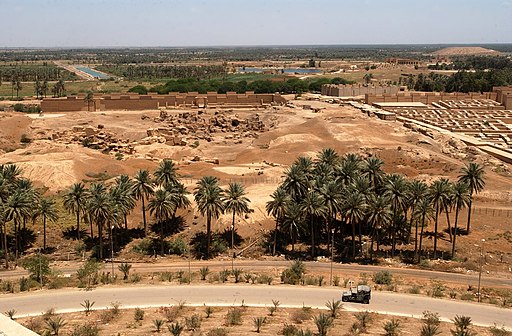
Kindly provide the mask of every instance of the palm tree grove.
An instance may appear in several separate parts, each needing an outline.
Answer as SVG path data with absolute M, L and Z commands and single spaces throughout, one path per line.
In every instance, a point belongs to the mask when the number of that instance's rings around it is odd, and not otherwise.
M 274 229 L 266 233 L 262 246 L 268 255 L 283 255 L 289 258 L 313 259 L 319 256 L 333 256 L 335 260 L 344 261 L 376 262 L 379 257 L 399 257 L 403 262 L 418 263 L 423 259 L 442 257 L 452 259 L 457 258 L 457 243 L 461 236 L 470 235 L 472 199 L 485 187 L 485 173 L 481 165 L 471 162 L 461 168 L 457 180 L 439 178 L 429 183 L 383 170 L 384 162 L 372 154 L 366 157 L 352 153 L 341 156 L 333 149 L 327 148 L 317 153 L 316 157 L 299 156 L 283 173 L 282 180 L 266 203 L 266 212 L 275 222 Z M 47 240 L 48 231 L 60 231 L 64 238 L 83 242 L 89 258 L 100 260 L 115 257 L 129 242 L 140 239 L 138 248 L 149 255 L 185 254 L 190 248 L 195 258 L 209 259 L 225 253 L 232 253 L 243 244 L 243 238 L 237 234 L 236 218 L 250 215 L 252 210 L 243 183 L 232 182 L 223 187 L 222 181 L 213 176 L 204 176 L 188 189 L 182 181 L 177 166 L 172 160 L 164 159 L 154 171 L 141 169 L 132 177 L 124 175 L 103 182 L 77 183 L 54 195 L 46 195 L 43 189 L 36 189 L 15 164 L 0 165 L 0 187 L 1 249 L 6 268 L 17 265 L 20 258 L 34 252 L 50 254 L 55 250 L 54 244 Z M 203 226 L 193 235 L 187 233 L 191 223 L 186 211 L 196 213 Z M 229 218 L 230 228 L 224 232 L 215 232 L 212 225 L 223 215 Z M 62 217 L 69 218 L 69 225 L 60 228 L 53 225 Z M 451 249 L 440 251 L 438 243 L 440 239 L 449 241 Z M 140 211 L 140 220 L 128 220 L 130 213 Z M 33 232 L 36 221 L 42 223 L 42 231 Z M 42 245 L 36 250 L 36 235 L 42 236 Z M 461 223 L 460 219 L 464 211 L 468 222 Z

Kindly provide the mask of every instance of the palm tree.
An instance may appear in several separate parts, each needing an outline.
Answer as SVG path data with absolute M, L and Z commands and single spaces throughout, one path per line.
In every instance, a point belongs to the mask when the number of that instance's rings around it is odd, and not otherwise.
M 179 181 L 176 181 L 175 185 L 173 186 L 171 190 L 167 190 L 170 192 L 174 202 L 176 206 L 172 215 L 172 220 L 176 219 L 175 218 L 176 213 L 178 209 L 183 208 L 183 209 L 188 208 L 191 204 L 191 203 L 188 197 L 186 196 L 190 194 L 185 185 Z
M 88 192 L 83 183 L 75 183 L 67 192 L 64 196 L 64 207 L 67 211 L 72 212 L 76 214 L 76 227 L 77 239 L 80 240 L 80 214 L 83 213 L 88 195 Z M 91 239 L 93 233 L 91 230 Z
M 155 197 L 149 200 L 148 206 L 151 215 L 154 215 L 157 220 L 160 224 L 161 253 L 162 256 L 164 253 L 164 234 L 163 223 L 169 220 L 171 214 L 175 211 L 176 205 L 173 200 L 171 193 L 164 189 L 158 189 L 155 193 Z
M 392 230 L 392 257 L 395 253 L 396 243 L 396 235 L 399 228 L 398 224 L 400 220 L 401 214 L 406 212 L 408 195 L 407 194 L 407 182 L 403 176 L 398 174 L 393 174 L 388 176 L 386 182 L 384 186 L 385 194 L 390 200 L 393 213 Z
M 5 255 L 6 269 L 8 269 L 8 263 L 7 232 L 7 228 L 6 223 L 12 220 L 14 225 L 15 239 L 15 261 L 17 264 L 18 255 L 19 251 L 18 236 L 18 226 L 21 220 L 27 217 L 31 212 L 33 206 L 32 203 L 32 199 L 25 190 L 16 189 L 7 199 L 5 203 L 3 203 L 2 207 L 3 213 L 2 217 L 4 225 L 4 237 Z
M 341 209 L 341 203 L 342 195 L 341 190 L 338 184 L 333 180 L 328 180 L 318 186 L 317 183 L 317 188 L 321 195 L 323 196 L 325 204 L 327 208 L 327 250 L 330 251 L 331 235 L 333 217 L 335 219 L 337 214 Z
M 441 178 L 441 180 L 445 185 L 445 194 L 441 201 L 442 201 L 441 208 L 441 213 L 444 210 L 446 214 L 448 230 L 450 242 L 452 242 L 452 232 L 450 220 L 449 211 L 452 207 L 452 203 L 453 185 L 449 180 L 445 178 Z
M 434 210 L 432 206 L 432 201 L 429 195 L 422 198 L 416 206 L 413 215 L 419 222 L 421 218 L 421 228 L 419 244 L 418 248 L 415 252 L 415 260 L 417 257 L 417 261 L 419 264 L 421 258 L 422 250 L 423 234 L 426 223 L 427 220 L 431 220 L 434 216 Z
M 235 220 L 235 216 L 245 214 L 249 212 L 249 206 L 250 200 L 245 196 L 246 194 L 245 189 L 243 185 L 239 183 L 229 183 L 228 188 L 225 192 L 225 196 L 223 199 L 225 206 L 225 211 L 232 212 L 231 240 L 231 249 L 234 250 L 234 242 Z
M 390 204 L 390 200 L 385 196 L 379 196 L 371 195 L 368 199 L 368 205 L 367 209 L 368 217 L 368 222 L 371 227 L 371 236 L 370 257 L 371 261 L 373 257 L 373 249 L 374 241 L 379 240 L 378 233 L 382 226 L 387 225 L 392 219 L 392 213 Z
M 16 181 L 16 188 L 22 191 L 26 192 L 27 198 L 28 196 L 33 203 L 37 203 L 39 201 L 40 197 L 39 193 L 34 189 L 33 184 L 29 179 L 21 178 Z M 26 222 L 29 217 L 34 214 L 34 208 L 32 208 L 23 218 L 22 223 L 23 221 L 23 229 L 27 228 L 26 227 Z
M 321 150 L 321 151 L 318 155 L 318 160 L 320 163 L 324 163 L 332 167 L 336 166 L 339 162 L 340 158 L 336 151 L 332 148 L 326 148 Z
M 455 256 L 456 240 L 458 233 L 458 218 L 460 209 L 465 207 L 469 205 L 470 200 L 470 196 L 469 189 L 468 185 L 462 182 L 458 182 L 454 184 L 452 192 L 452 203 L 455 208 L 455 213 L 454 232 L 452 244 L 452 260 Z
M 275 219 L 276 224 L 275 227 L 272 256 L 274 256 L 276 251 L 277 240 L 277 236 L 280 222 L 282 221 L 285 215 L 286 206 L 290 199 L 287 193 L 282 187 L 278 187 L 271 196 L 272 200 L 271 200 L 266 203 L 266 208 L 267 214 L 272 215 Z
M 135 197 L 133 191 L 133 185 L 128 175 L 120 175 L 116 180 L 116 184 L 111 188 L 109 193 L 114 205 L 116 206 L 121 215 L 123 219 L 124 225 L 124 229 L 128 230 L 127 216 L 134 208 L 136 204 Z
M 283 232 L 289 232 L 292 244 L 292 251 L 294 251 L 294 245 L 296 241 L 297 237 L 299 233 L 303 228 L 304 221 L 303 216 L 303 212 L 300 205 L 292 201 L 286 203 L 285 208 L 285 215 L 282 221 L 282 228 Z
M 282 185 L 283 188 L 290 197 L 296 201 L 301 200 L 307 193 L 309 187 L 308 176 L 308 172 L 305 172 L 299 165 L 293 164 L 285 171 L 285 179 Z
M 55 206 L 55 200 L 48 198 L 42 198 L 39 202 L 38 206 L 35 213 L 36 216 L 42 216 L 43 222 L 43 250 L 47 251 L 46 250 L 46 224 L 47 220 L 54 222 L 58 219 L 58 212 Z
M 381 184 L 382 184 L 383 178 L 385 174 L 382 170 L 384 163 L 381 159 L 376 157 L 372 156 L 367 158 L 363 164 L 362 169 L 363 174 L 369 179 L 374 190 L 377 191 Z
M 470 232 L 471 212 L 472 208 L 473 194 L 476 194 L 482 190 L 485 186 L 485 181 L 484 177 L 485 173 L 483 167 L 476 163 L 470 163 L 461 169 L 459 177 L 459 181 L 467 184 L 469 188 L 470 193 L 470 197 L 468 205 L 467 232 L 468 235 Z
M 425 182 L 418 180 L 414 180 L 408 184 L 409 192 L 408 191 L 409 197 L 409 203 L 411 211 L 411 215 L 410 228 L 412 228 L 413 222 L 414 220 L 415 224 L 415 253 L 417 252 L 418 244 L 418 227 L 419 223 L 418 218 L 412 215 L 415 211 L 417 205 L 427 194 L 428 190 L 428 186 Z
M 150 174 L 148 170 L 139 170 L 135 176 L 134 181 L 132 185 L 132 191 L 136 199 L 140 199 L 142 202 L 142 207 L 144 231 L 147 236 L 147 226 L 145 210 L 145 201 L 148 197 L 154 193 L 151 179 Z
M 443 207 L 448 201 L 449 196 L 449 192 L 448 188 L 449 186 L 446 179 L 439 179 L 434 181 L 430 188 L 430 195 L 431 201 L 435 208 L 435 216 L 434 239 L 434 259 L 438 258 L 437 257 L 437 249 L 438 227 L 438 220 L 439 214 Z
M 160 185 L 167 189 L 172 186 L 176 184 L 178 179 L 177 174 L 177 168 L 173 161 L 169 159 L 164 159 L 160 164 L 158 168 L 156 169 L 154 174 L 155 178 L 155 182 Z
M 307 193 L 304 198 L 300 205 L 302 211 L 306 213 L 309 217 L 310 221 L 311 247 L 311 254 L 314 259 L 315 256 L 315 233 L 316 229 L 314 220 L 319 217 L 324 218 L 327 213 L 327 208 L 325 204 L 325 200 L 321 194 L 314 190 Z
M 90 188 L 90 195 L 87 203 L 87 207 L 92 227 L 92 222 L 96 223 L 98 227 L 99 249 L 99 259 L 103 259 L 103 227 L 111 222 L 116 214 L 110 197 L 105 186 L 101 183 L 93 183 Z
M 342 210 L 344 215 L 347 219 L 351 225 L 352 229 L 352 256 L 355 260 L 356 254 L 356 241 L 355 237 L 356 233 L 356 224 L 364 217 L 367 204 L 364 196 L 360 193 L 354 191 L 353 188 L 348 188 L 344 190 L 342 198 Z
M 207 258 L 209 259 L 210 255 L 211 233 L 211 222 L 212 218 L 218 218 L 224 210 L 224 204 L 222 200 L 223 192 L 218 183 L 218 178 L 211 176 L 205 176 L 198 182 L 194 191 L 194 195 L 195 201 L 201 214 L 207 218 Z
M 94 96 L 92 92 L 90 90 L 86 95 L 84 99 L 84 100 L 87 105 L 87 111 L 90 111 L 90 105 L 93 101 L 94 103 Z

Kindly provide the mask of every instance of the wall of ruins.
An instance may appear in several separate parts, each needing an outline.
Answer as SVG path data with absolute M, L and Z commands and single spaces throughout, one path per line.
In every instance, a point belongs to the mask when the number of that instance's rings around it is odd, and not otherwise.
M 61 98 L 45 98 L 41 103 L 41 108 L 43 112 L 92 111 L 117 110 L 144 110 L 157 109 L 160 107 L 172 107 L 177 106 L 190 107 L 194 106 L 199 107 L 215 106 L 224 107 L 257 107 L 272 104 L 285 104 L 286 100 L 280 94 L 256 94 L 252 92 L 241 94 L 234 92 L 229 92 L 225 94 L 218 94 L 214 92 L 209 92 L 205 94 L 200 94 L 196 92 L 189 92 L 187 93 L 170 93 L 165 95 L 151 94 L 146 95 L 128 94 L 94 95 L 93 99 L 88 104 L 85 100 L 85 94 Z
M 321 91 L 323 95 L 339 97 L 345 97 L 362 96 L 366 94 L 397 94 L 400 90 L 400 86 L 374 85 L 360 85 L 362 84 L 346 85 L 327 84 L 322 86 Z
M 497 92 L 473 93 L 451 93 L 429 92 L 399 92 L 396 94 L 365 94 L 365 103 L 370 105 L 377 102 L 420 102 L 426 104 L 436 103 L 442 100 L 453 100 L 476 99 L 488 99 L 497 100 Z
M 492 91 L 496 93 L 496 100 L 504 106 L 506 110 L 512 110 L 512 86 L 506 86 L 504 87 L 494 87 Z

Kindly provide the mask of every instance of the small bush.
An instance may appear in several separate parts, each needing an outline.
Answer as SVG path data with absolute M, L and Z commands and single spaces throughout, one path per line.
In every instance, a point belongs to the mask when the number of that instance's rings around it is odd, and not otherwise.
M 500 328 L 495 325 L 489 328 L 489 330 L 492 336 L 511 336 L 512 334 L 512 332 L 511 332 L 507 330 L 503 327 Z
M 213 310 L 214 311 L 212 307 L 208 306 L 206 306 L 205 309 L 206 318 L 211 318 L 209 317 L 213 314 Z
M 160 281 L 166 281 L 171 282 L 173 278 L 173 273 L 171 272 L 166 271 L 161 273 L 160 272 L 159 277 Z
M 99 329 L 96 325 L 88 324 L 84 324 L 86 325 L 76 326 L 71 333 L 70 336 L 99 336 Z
M 469 301 L 473 301 L 474 297 L 475 296 L 471 293 L 463 293 L 460 298 L 462 300 Z
M 401 328 L 400 321 L 396 319 L 393 319 L 389 321 L 384 322 L 383 328 L 385 332 L 385 336 L 398 336 Z
M 135 273 L 130 276 L 130 282 L 135 283 L 140 283 L 138 282 L 142 281 L 142 276 L 140 274 L 136 273 Z
M 229 310 L 226 316 L 226 325 L 229 326 L 240 325 L 242 322 L 242 309 L 236 307 Z
M 194 314 L 191 316 L 186 318 L 185 321 L 186 326 L 188 331 L 194 331 L 200 329 L 201 327 L 202 320 L 200 316 L 196 314 Z
M 5 312 L 6 317 L 7 316 L 12 320 L 14 320 L 14 317 L 17 311 L 15 309 L 11 309 Z
M 331 300 L 333 301 L 329 301 L 326 303 L 326 307 L 329 309 L 331 318 L 336 319 L 339 313 L 339 312 L 342 308 L 343 307 L 341 302 L 338 300 Z
M 411 294 L 420 294 L 421 292 L 421 288 L 419 286 L 415 285 L 414 285 L 408 289 L 408 292 Z
M 139 322 L 143 320 L 144 318 L 144 311 L 142 309 L 138 308 L 136 308 L 134 312 L 134 320 L 137 322 Z
M 222 328 L 218 327 L 220 328 L 215 328 L 210 330 L 207 334 L 207 336 L 226 336 L 228 335 L 228 331 L 226 329 Z
M 239 283 L 240 282 L 243 271 L 242 269 L 235 268 L 234 270 L 233 268 L 232 274 L 235 278 L 235 283 Z
M 317 327 L 319 336 L 326 336 L 328 329 L 332 327 L 333 323 L 333 319 L 328 315 L 323 313 L 318 314 L 320 315 L 314 317 L 314 322 Z
M 93 307 L 95 303 L 95 301 L 91 301 L 87 299 L 80 305 L 84 308 L 85 315 L 88 316 Z
M 288 324 L 285 323 L 285 324 L 281 330 L 281 334 L 284 336 L 294 336 L 298 335 L 299 331 L 299 330 L 296 326 Z
M 219 280 L 223 283 L 225 283 L 227 281 L 230 274 L 230 271 L 226 269 L 225 269 L 219 272 Z
M 291 318 L 293 322 L 297 324 L 301 324 L 305 321 L 310 320 L 312 315 L 311 312 L 311 310 L 305 309 L 299 309 L 301 310 L 296 310 L 291 314 Z
M 207 277 L 210 272 L 208 267 L 207 266 L 205 267 L 201 267 L 200 272 L 201 280 L 204 281 L 205 281 Z
M 383 285 L 389 285 L 392 283 L 393 277 L 391 273 L 389 271 L 385 270 L 384 271 L 380 271 L 374 274 L 373 279 L 373 280 L 376 284 Z
M 181 325 L 177 322 L 169 325 L 168 326 L 169 333 L 170 331 L 173 336 L 180 336 L 184 328 L 185 327 Z
M 373 319 L 371 313 L 367 311 L 363 311 L 361 312 L 355 313 L 354 315 L 357 321 L 358 326 L 361 331 L 361 332 L 366 333 L 369 325 L 372 321 Z
M 30 290 L 32 285 L 32 281 L 28 278 L 23 277 L 19 279 L 19 283 L 20 289 L 21 292 L 25 291 L 29 291 Z
M 440 318 L 438 313 L 434 313 L 429 311 L 425 311 L 424 310 L 422 319 L 424 324 L 429 325 L 436 325 L 436 326 L 440 325 Z
M 336 275 L 333 278 L 333 285 L 337 287 L 340 285 L 340 277 Z
M 269 275 L 265 274 L 260 274 L 257 279 L 258 283 L 263 284 L 271 285 L 273 280 L 273 277 Z
M 295 260 L 290 266 L 290 267 L 284 270 L 281 275 L 281 281 L 286 284 L 291 284 L 295 285 L 299 284 L 306 270 L 305 264 L 299 260 Z
M 153 324 L 155 327 L 157 333 L 160 333 L 161 331 L 162 326 L 164 325 L 164 321 L 161 319 L 155 319 L 153 322 Z
M 266 317 L 255 317 L 253 320 L 254 325 L 257 333 L 260 333 L 260 330 L 264 323 L 265 325 L 266 321 Z
M 436 298 L 445 296 L 444 295 L 444 291 L 446 290 L 446 288 L 442 282 L 438 280 L 432 280 L 431 283 L 431 296 Z

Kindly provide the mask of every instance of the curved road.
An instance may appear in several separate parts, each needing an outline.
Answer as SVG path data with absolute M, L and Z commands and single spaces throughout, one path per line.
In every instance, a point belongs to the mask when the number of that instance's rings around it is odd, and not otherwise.
M 341 289 L 289 286 L 247 285 L 172 285 L 117 287 L 103 287 L 89 291 L 76 289 L 71 289 L 34 292 L 30 293 L 1 295 L 0 304 L 0 311 L 6 311 L 10 309 L 16 309 L 18 316 L 39 314 L 50 308 L 55 308 L 57 312 L 83 311 L 80 303 L 87 299 L 95 302 L 94 309 L 100 309 L 108 306 L 113 302 L 120 302 L 121 306 L 125 308 L 173 305 L 180 301 L 185 301 L 189 305 L 211 305 L 228 306 L 239 305 L 243 302 L 249 306 L 270 306 L 273 300 L 279 300 L 282 307 L 295 307 L 310 306 L 316 308 L 324 308 L 327 301 L 340 299 Z M 511 310 L 488 305 L 448 300 L 436 299 L 426 297 L 383 292 L 373 292 L 370 305 L 365 305 L 350 303 L 344 303 L 344 308 L 351 311 L 366 310 L 395 315 L 412 316 L 419 317 L 423 311 L 428 310 L 439 313 L 444 320 L 452 319 L 456 314 L 471 316 L 475 324 L 488 326 L 496 323 L 512 330 Z
M 478 273 L 468 274 L 442 272 L 408 268 L 394 268 L 383 266 L 333 263 L 333 270 L 334 274 L 341 275 L 350 274 L 358 277 L 361 272 L 371 273 L 386 270 L 390 271 L 395 276 L 399 276 L 407 278 L 412 278 L 424 280 L 437 279 L 444 282 L 476 286 L 478 282 Z M 146 272 L 158 272 L 167 271 L 188 270 L 188 261 L 171 262 L 142 263 L 132 263 L 132 271 L 143 273 Z M 247 271 L 267 271 L 275 269 L 280 270 L 290 266 L 291 261 L 273 261 L 237 260 L 233 263 L 235 268 L 241 268 Z M 198 271 L 202 266 L 207 266 L 213 271 L 218 271 L 224 269 L 231 269 L 231 260 L 222 261 L 216 260 L 214 261 L 195 261 L 191 262 L 191 271 Z M 507 278 L 499 278 L 493 277 L 483 274 L 481 283 L 483 287 L 495 287 L 512 288 L 512 274 Z M 305 262 L 308 271 L 330 273 L 330 262 Z M 16 270 L 0 272 L 0 278 L 9 278 L 27 276 L 28 272 L 20 268 Z M 77 271 L 78 266 L 64 266 L 57 269 L 66 274 L 71 274 Z M 105 263 L 104 269 L 106 272 L 111 271 L 111 263 Z M 118 273 L 116 261 L 114 270 Z

